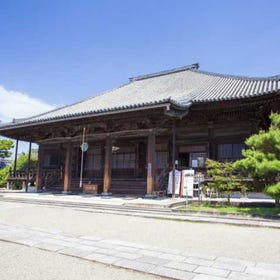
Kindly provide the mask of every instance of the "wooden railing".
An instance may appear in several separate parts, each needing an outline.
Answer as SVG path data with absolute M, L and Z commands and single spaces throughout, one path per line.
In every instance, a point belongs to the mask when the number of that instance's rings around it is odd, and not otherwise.
M 9 177 L 7 181 L 7 187 L 9 190 L 11 183 L 20 182 L 22 183 L 22 188 L 26 188 L 25 187 L 28 183 L 35 182 L 36 180 L 36 171 L 34 170 L 30 170 L 29 173 L 27 171 L 23 170 L 14 172 L 15 171 L 10 170 L 9 173 Z M 57 183 L 63 179 L 63 173 L 61 169 L 46 169 L 42 170 L 42 179 L 41 188 L 44 190 L 53 185 Z
M 36 172 L 33 170 L 28 171 L 30 172 L 24 171 L 15 171 L 15 172 L 10 169 L 9 172 L 9 176 L 7 182 L 7 189 L 10 189 L 11 184 L 20 183 L 21 183 L 22 189 L 25 189 L 28 183 L 33 182 L 35 182 L 36 178 Z
M 56 184 L 62 180 L 63 180 L 63 171 L 60 169 L 44 169 L 42 173 L 42 189 L 45 190 L 50 187 Z
M 25 180 L 23 179 L 28 180 L 35 179 L 36 177 L 36 171 L 34 170 L 30 170 L 28 174 L 28 171 L 24 170 L 25 171 L 17 171 L 13 172 L 12 170 L 9 170 L 9 179 L 12 180 Z

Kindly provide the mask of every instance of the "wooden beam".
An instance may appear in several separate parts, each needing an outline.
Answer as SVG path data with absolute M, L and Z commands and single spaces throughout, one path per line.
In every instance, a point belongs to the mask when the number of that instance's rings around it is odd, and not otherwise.
M 70 192 L 71 180 L 71 176 L 72 158 L 72 143 L 67 143 L 66 150 L 65 166 L 64 171 L 64 183 L 63 192 L 66 193 Z
M 150 194 L 154 191 L 155 181 L 155 134 L 153 130 L 152 132 L 150 132 L 148 137 L 147 156 L 147 192 L 148 196 Z
M 103 190 L 103 194 L 108 194 L 109 191 L 111 186 L 111 178 L 112 152 L 112 138 L 109 136 L 107 136 L 105 146 L 105 154 L 104 173 L 104 177 Z
M 149 134 L 150 129 L 139 129 L 135 130 L 127 130 L 111 132 L 87 134 L 87 139 L 88 141 L 101 140 L 107 139 L 108 135 L 109 136 L 113 138 L 117 138 L 140 137 L 147 137 Z M 74 141 L 80 141 L 81 135 L 77 135 L 79 136 L 71 137 L 63 137 L 49 138 L 38 142 L 46 144 L 62 143 L 69 140 Z M 158 128 L 154 129 L 154 133 L 158 135 L 168 131 L 168 129 L 161 128 Z

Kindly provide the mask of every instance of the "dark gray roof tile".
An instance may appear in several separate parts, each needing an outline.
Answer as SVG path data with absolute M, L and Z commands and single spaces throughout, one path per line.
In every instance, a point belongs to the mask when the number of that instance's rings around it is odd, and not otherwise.
M 119 87 L 71 105 L 56 109 L 46 113 L 16 122 L 14 125 L 42 122 L 52 120 L 56 120 L 98 113 L 111 112 L 134 108 L 139 108 L 159 104 L 166 102 L 172 102 L 179 106 L 184 106 L 190 102 L 195 103 L 246 98 L 276 92 L 280 90 L 280 76 L 254 78 L 220 74 L 203 71 L 198 70 L 198 63 L 192 65 L 178 68 L 167 71 L 131 78 L 130 82 Z

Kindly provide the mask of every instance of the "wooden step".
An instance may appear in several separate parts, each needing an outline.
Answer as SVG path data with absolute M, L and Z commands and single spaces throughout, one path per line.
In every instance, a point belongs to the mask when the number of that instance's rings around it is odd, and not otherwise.
M 112 181 L 112 183 L 111 187 L 109 191 L 114 194 L 122 194 L 141 195 L 145 195 L 146 193 L 146 181 L 134 181 L 130 180 L 132 181 Z
M 113 180 L 109 191 L 113 194 L 122 194 L 137 195 L 141 195 L 141 196 L 146 194 L 146 181 L 142 180 Z M 71 182 L 70 190 L 73 192 L 81 193 L 83 190 L 79 187 L 80 183 L 80 179 L 72 179 Z M 55 184 L 48 186 L 47 185 L 47 190 L 50 191 L 59 192 L 63 191 L 63 181 L 59 181 L 61 182 L 56 182 Z M 102 193 L 103 187 L 103 182 L 100 180 L 91 180 L 92 183 L 96 183 L 99 185 L 98 192 L 98 193 Z M 82 181 L 87 184 L 90 180 L 86 179 Z

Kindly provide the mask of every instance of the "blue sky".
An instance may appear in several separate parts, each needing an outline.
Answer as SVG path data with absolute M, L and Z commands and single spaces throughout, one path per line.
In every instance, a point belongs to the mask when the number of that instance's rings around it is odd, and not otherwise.
M 52 105 L 62 105 L 71 103 L 127 82 L 129 77 L 186 65 L 196 62 L 200 63 L 201 69 L 215 72 L 257 76 L 280 74 L 280 58 L 279 54 L 280 36 L 280 22 L 279 17 L 280 1 L 267 1 L 248 0 L 238 1 L 214 0 L 210 1 L 166 0 L 133 1 L 123 0 L 82 1 L 60 0 L 0 0 L 0 85 L 7 91 L 17 91 Z

